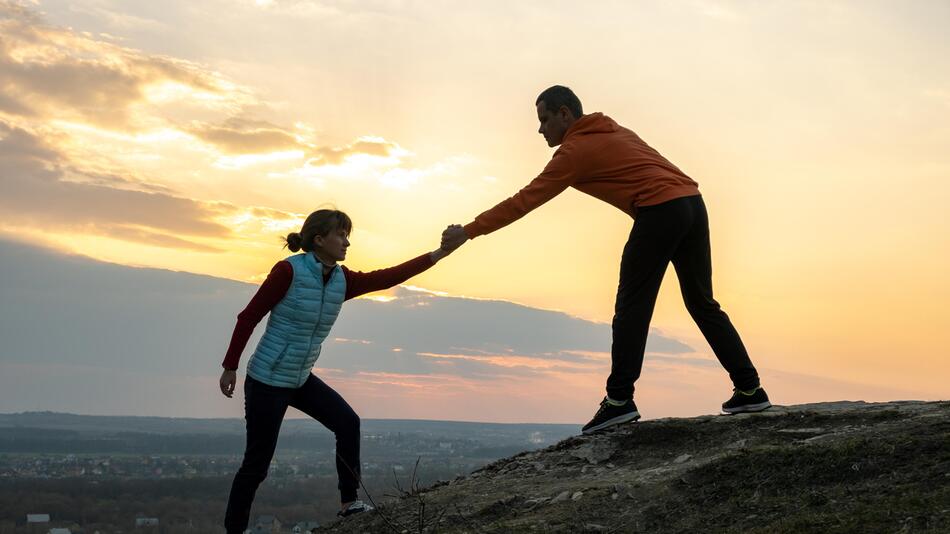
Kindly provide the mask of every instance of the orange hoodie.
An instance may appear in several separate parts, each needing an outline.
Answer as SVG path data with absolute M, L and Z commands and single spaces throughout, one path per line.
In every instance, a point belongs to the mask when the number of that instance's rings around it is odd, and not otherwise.
M 698 184 L 648 145 L 632 131 L 619 125 L 612 119 L 598 112 L 582 116 L 565 133 L 562 143 L 542 172 L 516 194 L 477 216 L 474 221 L 464 226 L 465 235 L 471 238 L 490 233 L 511 223 L 571 187 L 609 203 L 634 217 L 637 207 L 654 205 L 677 198 L 699 195 Z

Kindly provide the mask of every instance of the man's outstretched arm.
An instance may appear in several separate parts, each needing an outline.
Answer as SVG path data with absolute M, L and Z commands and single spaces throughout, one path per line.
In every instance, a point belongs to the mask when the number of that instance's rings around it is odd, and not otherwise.
M 562 148 L 556 151 L 542 172 L 533 180 L 514 195 L 479 215 L 471 222 L 460 229 L 448 228 L 443 234 L 443 245 L 461 245 L 466 240 L 490 233 L 512 223 L 556 196 L 569 187 L 576 181 L 578 173 L 570 154 Z

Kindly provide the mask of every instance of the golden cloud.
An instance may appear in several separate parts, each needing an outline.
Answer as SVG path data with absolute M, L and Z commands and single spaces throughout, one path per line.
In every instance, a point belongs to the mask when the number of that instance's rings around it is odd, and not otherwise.
M 187 248 L 208 248 L 166 234 L 181 234 L 204 237 L 226 237 L 231 234 L 228 228 L 213 220 L 231 208 L 221 203 L 204 203 L 166 193 L 122 189 L 85 181 L 85 177 L 71 168 L 61 154 L 35 134 L 0 121 L 0 202 L 0 213 L 8 223 L 18 223 L 37 228 L 82 229 L 102 234 L 167 246 L 183 246 Z
M 205 143 L 211 145 L 225 155 L 219 162 L 228 167 L 240 168 L 246 165 L 270 161 L 269 156 L 281 156 L 276 159 L 304 159 L 307 168 L 342 165 L 355 156 L 367 156 L 389 166 L 398 164 L 401 157 L 409 153 L 395 143 L 376 137 L 362 137 L 347 145 L 319 147 L 303 134 L 266 121 L 233 117 L 219 123 L 195 122 L 181 129 Z
M 436 360 L 463 360 L 477 362 L 504 368 L 524 368 L 541 371 L 554 370 L 581 370 L 598 369 L 603 366 L 599 363 L 585 363 L 567 360 L 547 359 L 532 356 L 510 355 L 512 354 L 496 355 L 450 354 L 442 353 L 418 352 L 417 355 Z
M 264 121 L 256 121 L 247 119 L 231 118 L 220 124 L 197 123 L 185 128 L 187 132 L 206 142 L 218 147 L 222 152 L 229 154 L 257 154 L 293 150 L 310 150 L 298 140 L 297 136 L 280 127 Z
M 187 98 L 196 94 L 208 95 L 213 105 L 237 107 L 248 98 L 212 73 L 191 62 L 147 54 L 69 30 L 45 25 L 36 15 L 23 7 L 3 2 L 0 6 L 0 66 L 0 111 L 16 116 L 35 116 L 79 119 L 95 125 L 127 129 L 136 127 L 135 106 L 149 103 L 151 96 L 161 97 L 163 88 L 177 88 L 178 98 Z
M 159 247 L 180 249 L 215 253 L 226 252 L 222 249 L 209 245 L 197 243 L 171 235 L 157 232 L 150 229 L 131 225 L 102 225 L 92 228 L 98 233 L 125 240 Z
M 187 198 L 179 189 L 191 163 L 196 162 L 195 175 L 289 161 L 290 166 L 322 172 L 321 166 L 336 172 L 363 172 L 364 167 L 393 169 L 408 152 L 383 138 L 362 137 L 342 146 L 321 146 L 313 140 L 313 130 L 302 124 L 289 127 L 248 116 L 255 110 L 268 110 L 268 105 L 247 90 L 199 64 L 124 47 L 91 34 L 50 25 L 30 7 L 0 0 L 0 214 L 7 228 L 90 233 L 147 245 L 213 252 L 220 250 L 199 241 L 203 239 L 224 239 L 234 235 L 269 235 L 299 224 L 302 215 L 269 208 Z M 393 174 L 388 181 L 402 184 L 416 177 Z M 167 173 L 162 161 L 175 156 L 174 171 Z
M 313 150 L 310 154 L 312 158 L 306 163 L 310 166 L 325 165 L 337 165 L 343 163 L 348 157 L 359 154 L 382 158 L 387 158 L 400 155 L 405 152 L 396 144 L 380 138 L 370 137 L 364 137 L 348 145 L 341 147 L 325 147 Z

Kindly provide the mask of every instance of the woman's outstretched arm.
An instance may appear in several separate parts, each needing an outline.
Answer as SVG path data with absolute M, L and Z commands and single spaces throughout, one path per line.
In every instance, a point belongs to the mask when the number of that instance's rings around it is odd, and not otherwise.
M 400 284 L 430 268 L 453 251 L 442 248 L 438 248 L 401 264 L 391 267 L 368 272 L 352 271 L 343 266 L 343 270 L 346 277 L 347 286 L 345 299 L 348 300 L 365 294 L 390 288 L 396 285 Z

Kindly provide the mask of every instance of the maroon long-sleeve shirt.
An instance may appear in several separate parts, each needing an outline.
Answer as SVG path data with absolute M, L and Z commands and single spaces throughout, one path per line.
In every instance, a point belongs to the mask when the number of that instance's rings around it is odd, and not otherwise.
M 255 327 L 285 296 L 293 280 L 293 268 L 288 261 L 280 261 L 273 268 L 245 309 L 237 316 L 237 320 L 226 355 L 222 364 L 225 369 L 237 369 L 241 355 Z M 399 265 L 392 267 L 369 272 L 352 271 L 341 265 L 346 281 L 345 301 L 364 294 L 389 288 L 401 283 L 431 267 L 433 263 L 430 255 L 427 253 Z M 324 284 L 328 281 L 330 275 L 324 274 Z

